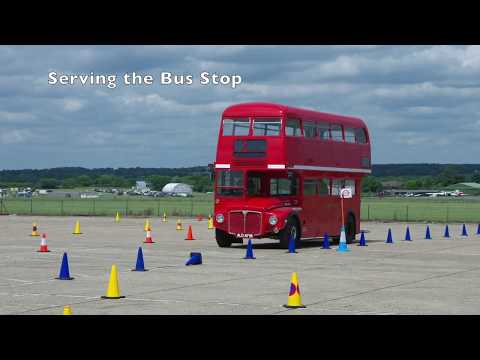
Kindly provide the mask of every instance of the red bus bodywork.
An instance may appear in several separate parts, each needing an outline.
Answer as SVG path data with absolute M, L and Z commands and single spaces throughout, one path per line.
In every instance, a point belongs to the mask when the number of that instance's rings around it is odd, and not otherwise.
M 215 166 L 215 194 L 214 223 L 219 246 L 228 246 L 233 242 L 242 242 L 242 238 L 279 238 L 285 246 L 285 237 L 290 235 L 300 239 L 321 237 L 326 233 L 335 238 L 340 234 L 341 225 L 340 200 L 337 189 L 347 184 L 355 189 L 352 199 L 344 199 L 344 210 L 345 222 L 349 222 L 350 242 L 360 230 L 360 206 L 361 178 L 371 172 L 371 157 L 369 133 L 365 123 L 359 118 L 336 115 L 269 103 L 245 103 L 231 106 L 224 110 L 219 134 Z M 296 226 L 295 233 L 291 230 L 293 222 Z

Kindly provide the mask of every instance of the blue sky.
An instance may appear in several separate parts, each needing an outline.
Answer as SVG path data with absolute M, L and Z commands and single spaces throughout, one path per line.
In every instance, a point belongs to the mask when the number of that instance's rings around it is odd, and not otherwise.
M 107 167 L 176 167 L 208 164 L 214 161 L 220 114 L 224 108 L 234 103 L 254 101 L 268 101 L 335 113 L 358 116 L 365 120 L 371 133 L 373 163 L 479 163 L 480 150 L 480 46 L 258 46 L 0 46 L 0 169 L 47 168 L 60 166 Z M 154 77 L 154 84 L 149 86 L 125 86 L 118 77 L 116 88 L 112 89 L 99 85 L 48 85 L 48 74 L 51 70 L 61 74 L 115 74 L 119 76 L 133 72 Z M 228 86 L 199 85 L 199 74 L 203 71 L 222 74 L 239 74 L 244 81 L 234 89 Z M 194 84 L 181 86 L 161 85 L 158 77 L 162 71 L 194 75 Z

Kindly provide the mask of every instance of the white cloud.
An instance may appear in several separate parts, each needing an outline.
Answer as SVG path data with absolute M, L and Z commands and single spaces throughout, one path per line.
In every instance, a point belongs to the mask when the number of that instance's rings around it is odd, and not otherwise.
M 83 107 L 84 109 L 85 104 L 83 100 L 72 98 L 67 98 L 69 99 L 64 99 L 63 103 L 63 107 L 65 111 L 71 112 L 75 112 L 81 110 Z
M 34 114 L 26 112 L 16 112 L 0 111 L 0 124 L 10 123 L 14 123 L 16 124 L 21 123 L 30 122 L 36 118 Z
M 0 144 L 7 145 L 15 144 L 24 143 L 30 140 L 34 137 L 32 132 L 30 130 L 26 129 L 11 129 L 13 130 L 8 130 L 0 132 Z

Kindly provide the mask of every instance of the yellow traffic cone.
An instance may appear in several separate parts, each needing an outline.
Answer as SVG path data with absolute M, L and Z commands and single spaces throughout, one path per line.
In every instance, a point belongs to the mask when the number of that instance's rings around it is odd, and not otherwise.
M 72 315 L 72 311 L 70 306 L 65 306 L 63 310 L 63 315 Z
M 144 231 L 149 231 L 147 230 L 151 227 L 150 224 L 149 219 L 146 219 L 144 225 Z
M 287 305 L 284 305 L 284 307 L 289 308 L 304 308 L 306 307 L 302 304 L 300 292 L 297 272 L 293 272 L 291 279 L 291 282 L 289 294 L 288 301 Z
M 117 224 L 120 220 L 120 215 L 118 211 L 117 210 L 115 218 L 115 221 Z
M 82 234 L 80 230 L 80 223 L 81 222 L 77 221 L 76 222 L 73 234 L 76 235 Z
M 178 218 L 176 225 L 176 230 L 178 231 L 183 230 L 182 224 L 180 220 Z
M 211 215 L 209 215 L 208 222 L 208 229 L 214 229 L 213 218 L 212 219 Z
M 167 216 L 165 211 L 163 214 L 163 220 L 161 221 L 166 222 L 167 222 Z
M 38 231 L 38 228 L 36 223 L 33 223 L 32 226 L 32 232 L 30 236 L 36 237 L 41 235 L 40 234 Z
M 120 292 L 118 282 L 118 278 L 117 269 L 115 264 L 113 264 L 111 270 L 108 288 L 107 291 L 106 296 L 102 296 L 103 299 L 118 299 L 126 297 L 124 296 L 120 296 Z

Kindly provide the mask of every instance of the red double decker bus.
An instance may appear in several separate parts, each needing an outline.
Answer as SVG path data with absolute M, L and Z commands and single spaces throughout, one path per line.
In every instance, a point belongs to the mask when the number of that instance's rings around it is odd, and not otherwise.
M 347 242 L 352 242 L 360 228 L 360 198 L 362 177 L 371 172 L 371 158 L 369 134 L 365 123 L 359 118 L 336 115 L 269 103 L 245 103 L 229 107 L 223 111 L 214 168 L 215 181 L 214 220 L 217 244 L 221 247 L 227 247 L 234 243 L 242 243 L 244 238 L 276 238 L 285 249 L 292 236 L 297 243 L 302 239 L 322 237 L 326 232 L 336 241 L 340 234 L 342 223 L 340 191 L 345 187 L 351 188 L 353 197 L 344 200 L 344 217 Z

